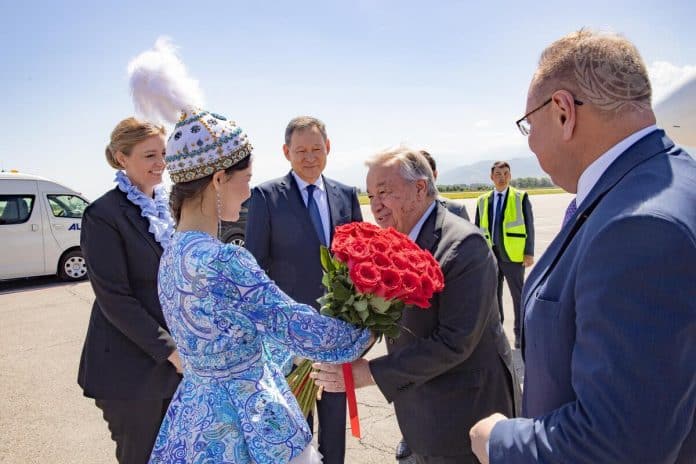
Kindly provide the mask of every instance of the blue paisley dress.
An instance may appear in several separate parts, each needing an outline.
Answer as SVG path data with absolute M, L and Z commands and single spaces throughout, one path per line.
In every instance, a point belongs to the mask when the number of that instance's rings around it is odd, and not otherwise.
M 237 246 L 223 243 L 203 232 L 176 232 L 161 259 L 159 274 L 159 296 L 166 320 L 180 353 L 184 368 L 184 376 L 173 398 L 162 424 L 149 463 L 193 463 L 197 464 L 246 463 L 273 464 L 286 463 L 303 452 L 311 440 L 311 433 L 295 399 L 288 387 L 283 371 L 290 363 L 293 355 L 329 362 L 348 362 L 358 357 L 368 345 L 370 336 L 368 330 L 359 330 L 344 322 L 319 315 L 312 307 L 296 303 L 279 289 L 266 275 L 249 252 Z

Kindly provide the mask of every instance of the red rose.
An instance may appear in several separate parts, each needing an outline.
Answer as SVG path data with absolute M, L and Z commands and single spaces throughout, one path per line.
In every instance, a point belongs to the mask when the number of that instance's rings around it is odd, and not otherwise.
M 381 281 L 379 287 L 375 290 L 375 294 L 387 300 L 397 297 L 402 291 L 402 280 L 398 272 L 392 269 L 380 269 L 381 277 Z
M 419 298 L 409 298 L 404 301 L 405 304 L 409 305 L 413 305 L 419 307 L 423 309 L 426 309 L 430 307 L 430 303 L 427 299 Z
M 365 239 L 369 239 L 373 237 L 379 233 L 381 229 L 377 226 L 373 224 L 365 222 L 355 222 L 356 226 L 353 230 L 353 235 Z
M 390 247 L 389 242 L 385 238 L 378 236 L 374 236 L 369 241 L 369 246 L 373 253 L 379 252 L 380 253 L 387 253 Z
M 419 292 L 421 287 L 419 275 L 409 270 L 404 270 L 406 271 L 401 272 L 401 277 L 403 290 L 403 294 L 408 298 L 414 296 Z
M 348 242 L 343 251 L 348 255 L 350 260 L 355 261 L 362 261 L 366 259 L 370 256 L 371 252 L 367 245 L 362 241 L 356 239 L 352 239 L 352 240 Z
M 426 273 L 420 277 L 421 289 L 421 296 L 426 299 L 430 299 L 434 292 L 435 287 L 433 282 L 430 277 Z
M 427 272 L 428 263 L 427 259 L 428 258 L 424 259 L 423 249 L 418 251 L 408 251 L 404 252 L 404 253 L 408 260 L 411 269 L 418 274 L 422 273 Z
M 360 293 L 372 293 L 379 284 L 381 279 L 381 273 L 371 262 L 362 262 L 356 264 L 349 271 L 351 280 Z
M 384 269 L 390 269 L 393 265 L 392 260 L 384 253 L 379 252 L 375 252 L 372 256 L 372 262 L 378 267 Z
M 409 262 L 407 258 L 403 253 L 399 252 L 393 252 L 391 255 L 391 259 L 395 267 L 400 270 L 409 269 Z
M 444 277 L 441 269 L 438 264 L 438 266 L 428 266 L 427 270 L 427 274 L 433 284 L 434 290 L 436 292 L 441 290 L 444 286 Z

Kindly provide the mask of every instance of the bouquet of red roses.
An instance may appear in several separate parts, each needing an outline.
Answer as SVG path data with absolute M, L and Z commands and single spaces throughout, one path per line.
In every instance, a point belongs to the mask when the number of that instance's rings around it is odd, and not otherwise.
M 392 228 L 384 229 L 366 222 L 354 222 L 336 228 L 331 248 L 332 256 L 325 247 L 321 247 L 321 261 L 324 272 L 322 283 L 327 289 L 327 293 L 319 299 L 322 314 L 344 320 L 359 327 L 369 328 L 379 336 L 397 337 L 400 332 L 399 322 L 405 305 L 413 305 L 427 310 L 431 296 L 444 288 L 444 278 L 438 263 L 429 252 L 420 248 L 408 237 Z M 311 361 L 305 361 L 288 377 L 288 381 L 306 415 L 313 409 L 317 388 L 309 377 Z M 344 364 L 344 374 L 353 434 L 359 437 L 359 429 L 350 364 Z

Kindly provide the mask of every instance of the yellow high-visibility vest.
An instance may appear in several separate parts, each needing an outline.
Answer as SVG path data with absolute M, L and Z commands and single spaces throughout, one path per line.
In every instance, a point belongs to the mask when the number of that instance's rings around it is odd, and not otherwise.
M 527 235 L 523 212 L 522 202 L 526 192 L 520 191 L 510 186 L 508 190 L 506 206 L 503 212 L 502 231 L 502 244 L 505 251 L 511 262 L 523 262 L 526 239 Z M 492 240 L 490 235 L 488 215 L 489 200 L 494 191 L 482 195 L 478 199 L 479 223 L 483 233 L 489 245 L 492 246 Z

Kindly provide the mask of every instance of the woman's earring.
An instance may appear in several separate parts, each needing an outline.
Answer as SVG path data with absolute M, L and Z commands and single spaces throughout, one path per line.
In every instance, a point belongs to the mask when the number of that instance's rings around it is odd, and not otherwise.
M 219 192 L 216 191 L 216 204 L 217 214 L 218 234 L 217 236 L 219 240 L 221 236 L 222 219 L 221 217 L 222 215 L 222 200 Z

